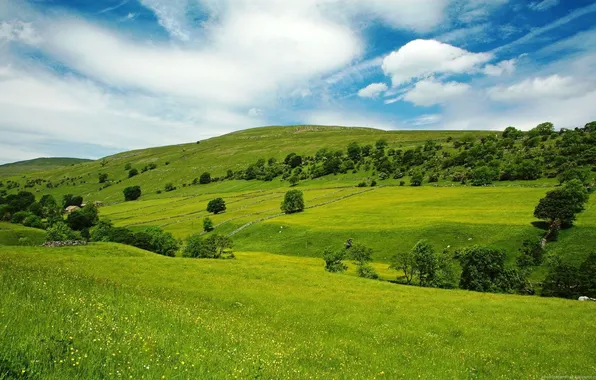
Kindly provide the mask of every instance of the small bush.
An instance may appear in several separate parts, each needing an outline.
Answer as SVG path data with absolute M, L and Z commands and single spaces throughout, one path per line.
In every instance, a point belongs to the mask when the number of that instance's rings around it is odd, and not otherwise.
M 126 187 L 123 191 L 125 201 L 132 201 L 136 200 L 141 196 L 142 192 L 140 186 L 129 186 L 131 187 Z
M 35 215 L 31 215 L 29 216 L 23 220 L 22 224 L 27 227 L 42 229 L 44 228 L 44 225 L 40 217 L 39 217 Z
M 66 224 L 62 222 L 58 222 L 53 225 L 47 229 L 46 234 L 46 241 L 50 242 L 55 241 L 81 240 L 82 238 L 80 233 L 76 232 L 69 228 Z
M 138 170 L 135 168 L 131 169 L 130 169 L 128 174 L 128 178 L 131 178 L 137 175 L 138 175 Z
M 233 245 L 232 239 L 226 236 L 214 234 L 206 238 L 202 238 L 200 235 L 196 234 L 189 237 L 186 242 L 183 252 L 183 257 L 196 258 L 212 258 L 216 259 L 223 258 L 233 258 L 234 256 L 231 250 Z
M 366 182 L 362 181 L 364 182 L 360 182 L 357 186 L 358 187 L 365 187 L 367 186 Z
M 214 226 L 212 221 L 209 217 L 205 217 L 203 220 L 203 228 L 205 232 L 209 232 L 214 230 Z
M 364 264 L 366 265 L 359 265 L 357 269 L 357 273 L 359 277 L 361 277 L 371 279 L 378 279 L 379 277 L 378 275 L 372 266 L 368 264 Z
M 370 186 L 371 187 L 375 187 L 377 184 L 376 180 L 372 180 Z
M 164 187 L 164 191 L 169 192 L 176 190 L 176 187 L 171 183 L 167 183 Z

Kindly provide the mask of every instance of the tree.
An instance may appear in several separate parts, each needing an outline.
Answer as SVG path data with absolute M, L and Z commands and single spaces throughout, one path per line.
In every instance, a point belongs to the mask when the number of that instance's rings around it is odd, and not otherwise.
M 124 169 L 126 171 L 130 170 L 132 167 L 131 163 L 126 163 Z
M 403 271 L 405 280 L 407 284 L 411 284 L 414 275 L 414 271 L 415 265 L 414 256 L 412 251 L 400 251 L 394 256 L 393 256 L 390 267 L 392 269 L 399 270 Z
M 523 132 L 518 130 L 515 128 L 511 126 L 510 126 L 506 128 L 503 133 L 502 136 L 504 139 L 509 138 L 515 140 L 522 136 L 523 136 Z
M 136 185 L 138 186 L 134 186 L 126 187 L 123 191 L 125 201 L 132 201 L 136 200 L 141 196 L 142 192 L 140 186 Z
M 349 251 L 350 257 L 357 265 L 357 273 L 359 277 L 367 278 L 372 279 L 378 279 L 378 275 L 372 266 L 368 265 L 372 260 L 373 251 L 371 248 L 364 246 L 360 244 L 356 244 L 351 247 Z
M 63 196 L 63 208 L 65 208 L 69 206 L 76 206 L 81 207 L 81 206 L 83 202 L 83 197 L 81 196 L 74 196 L 71 194 L 67 194 Z
M 203 228 L 205 232 L 209 232 L 214 230 L 214 226 L 212 221 L 209 217 L 205 217 L 203 220 Z
M 232 239 L 226 236 L 215 234 L 203 239 L 200 235 L 196 234 L 189 237 L 186 242 L 183 252 L 183 257 L 198 258 L 212 258 L 216 259 L 223 258 L 233 258 L 234 256 L 232 251 L 233 243 Z
M 550 269 L 543 282 L 541 296 L 548 297 L 558 297 L 575 299 L 582 294 L 580 294 L 579 270 L 574 266 L 557 260 Z
M 482 166 L 477 168 L 473 171 L 472 178 L 472 186 L 482 186 L 486 185 L 491 184 L 494 174 L 492 169 L 487 166 Z
M 105 167 L 107 165 L 108 161 L 104 158 L 100 161 L 100 166 L 103 167 Z
M 179 242 L 175 239 L 171 233 L 163 231 L 158 227 L 150 227 L 143 232 L 147 233 L 150 237 L 150 241 L 151 251 L 166 256 L 174 257 L 179 248 Z
M 348 268 L 343 262 L 344 257 L 345 259 L 346 251 L 342 249 L 333 251 L 331 248 L 325 248 L 323 254 L 323 258 L 325 262 L 325 270 L 332 273 L 343 272 Z
M 355 162 L 359 161 L 361 157 L 362 150 L 360 146 L 357 142 L 353 142 L 348 145 L 347 150 L 347 154 L 350 159 Z
M 550 136 L 554 130 L 554 125 L 550 122 L 544 122 L 529 131 L 530 136 L 534 137 L 535 136 Z
M 208 203 L 206 211 L 210 212 L 214 214 L 217 214 L 226 210 L 226 206 L 225 201 L 221 198 L 217 198 L 212 200 Z
M 211 181 L 211 177 L 210 173 L 206 172 L 202 173 L 199 179 L 199 183 L 202 184 L 209 184 Z
M 299 178 L 297 174 L 293 174 L 288 180 L 290 184 L 292 187 L 297 185 L 299 182 Z
M 575 215 L 583 210 L 583 204 L 588 200 L 588 195 L 587 191 L 583 185 L 579 180 L 572 180 L 566 184 L 563 188 L 553 190 L 548 192 L 546 196 L 540 200 L 534 211 L 534 217 L 545 220 L 549 223 L 549 230 L 543 239 L 547 240 L 557 234 L 561 226 L 571 225 L 576 217 Z
M 46 241 L 58 241 L 77 240 L 81 240 L 81 236 L 80 233 L 76 232 L 69 228 L 66 224 L 62 222 L 58 222 L 53 225 L 46 230 Z
M 80 231 L 91 228 L 93 226 L 98 223 L 98 211 L 96 207 L 92 204 L 88 204 L 80 210 L 72 211 L 67 217 L 66 222 L 70 228 L 76 231 Z
M 586 259 L 580 266 L 579 270 L 580 290 L 582 296 L 587 296 L 592 298 L 596 298 L 596 252 L 590 254 Z
M 506 254 L 504 251 L 487 247 L 477 246 L 473 246 L 463 249 L 458 255 L 462 269 L 460 281 L 460 288 L 470 290 L 482 292 L 503 292 L 512 293 L 521 288 L 523 282 L 518 273 L 513 269 L 509 269 L 505 267 Z
M 128 174 L 128 178 L 131 178 L 137 175 L 138 175 L 138 170 L 135 168 L 133 168 L 129 170 Z
M 432 286 L 434 283 L 436 278 L 438 267 L 438 261 L 433 248 L 427 240 L 421 240 L 412 248 L 412 255 L 414 263 L 414 271 L 419 280 L 420 286 Z
M 167 183 L 164 188 L 164 189 L 166 192 L 170 192 L 176 190 L 176 187 L 171 183 Z
M 44 225 L 40 217 L 36 215 L 31 215 L 27 217 L 22 221 L 23 225 L 27 227 L 42 229 L 44 228 Z
M 108 178 L 108 174 L 106 173 L 99 173 L 98 178 L 99 176 L 99 183 L 103 183 L 107 182 Z
M 413 186 L 421 186 L 423 181 L 423 174 L 421 171 L 417 170 L 412 175 L 410 181 L 410 185 Z
M 281 211 L 286 214 L 290 214 L 299 212 L 303 211 L 305 206 L 304 203 L 303 192 L 299 190 L 289 190 L 285 195 L 284 199 L 281 204 Z
M 386 139 L 380 139 L 376 141 L 375 146 L 377 150 L 382 151 L 388 146 L 388 143 Z

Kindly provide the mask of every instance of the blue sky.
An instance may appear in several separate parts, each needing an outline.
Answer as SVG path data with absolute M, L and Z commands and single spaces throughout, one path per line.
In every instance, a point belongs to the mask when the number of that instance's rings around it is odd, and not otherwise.
M 194 141 L 242 129 L 266 125 L 309 124 L 365 126 L 386 129 L 502 129 L 510 125 L 526 130 L 543 121 L 552 121 L 558 128 L 582 126 L 596 117 L 596 0 L 166 0 L 0 0 L 0 163 L 42 156 L 71 156 L 95 158 L 123 150 Z

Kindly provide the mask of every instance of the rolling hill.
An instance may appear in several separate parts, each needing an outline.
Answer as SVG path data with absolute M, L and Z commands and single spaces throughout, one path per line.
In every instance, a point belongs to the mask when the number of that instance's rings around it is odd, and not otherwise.
M 46 158 L 39 158 L 0 165 L 0 176 L 15 176 L 50 170 L 61 167 L 70 166 L 85 162 L 89 162 L 93 160 L 74 158 L 50 157 Z
M 413 131 L 391 132 L 362 128 L 298 126 L 256 128 L 198 142 L 126 152 L 95 161 L 13 175 L 0 174 L 1 192 L 8 196 L 24 190 L 38 198 L 49 193 L 59 200 L 66 194 L 82 195 L 85 202 L 102 201 L 99 217 L 136 232 L 157 226 L 181 239 L 203 231 L 203 217 L 210 216 L 217 232 L 233 238 L 236 260 L 205 260 L 162 256 L 127 245 L 95 241 L 85 246 L 40 248 L 46 231 L 9 223 L 0 224 L 0 378 L 222 378 L 543 378 L 551 376 L 592 376 L 596 371 L 593 359 L 596 348 L 596 337 L 590 328 L 596 307 L 594 303 L 548 298 L 434 289 L 393 284 L 403 273 L 388 267 L 393 255 L 411 250 L 418 240 L 427 239 L 436 250 L 454 251 L 477 243 L 506 250 L 508 265 L 513 265 L 523 240 L 536 240 L 545 233 L 532 214 L 537 202 L 559 182 L 549 174 L 533 180 L 502 180 L 479 186 L 451 178 L 458 172 L 445 172 L 430 182 L 433 172 L 428 169 L 421 186 L 411 186 L 417 168 L 383 177 L 368 158 L 352 169 L 315 176 L 317 168 L 332 160 L 352 142 L 374 145 L 385 138 L 389 150 L 423 154 L 430 149 L 435 167 L 489 142 L 506 140 L 501 133 L 476 131 Z M 548 244 L 546 254 L 578 266 L 596 246 L 596 198 L 592 196 L 573 227 L 561 230 L 557 241 Z M 373 249 L 373 266 L 382 281 L 359 278 L 352 261 L 344 274 L 325 273 L 322 252 L 326 247 L 341 248 L 348 238 Z M 257 167 L 262 171 L 288 159 L 290 152 L 304 157 L 303 171 L 309 171 L 293 186 L 281 174 L 267 180 L 235 178 Z M 509 142 L 507 155 L 500 158 L 506 164 L 551 151 L 562 137 L 545 137 L 533 148 Z M 280 203 L 289 188 L 303 191 L 306 209 L 298 214 L 281 214 Z M 214 215 L 206 212 L 207 203 L 218 196 L 226 200 L 227 211 Z M 139 200 L 123 202 L 123 189 L 139 185 L 143 191 Z M 548 270 L 545 265 L 534 267 L 529 279 L 539 285 Z M 208 171 L 213 181 L 201 185 L 199 178 Z M 314 159 L 326 147 L 326 157 Z

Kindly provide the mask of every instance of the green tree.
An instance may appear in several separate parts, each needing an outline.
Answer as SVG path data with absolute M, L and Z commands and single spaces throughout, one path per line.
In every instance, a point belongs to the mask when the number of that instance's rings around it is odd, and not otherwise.
M 216 198 L 208 202 L 206 211 L 216 214 L 223 212 L 226 210 L 226 206 L 225 201 L 221 198 Z
M 577 180 L 572 180 L 562 188 L 549 191 L 545 197 L 540 200 L 534 211 L 534 217 L 545 220 L 549 223 L 549 230 L 544 238 L 547 240 L 556 236 L 561 226 L 570 225 L 576 218 L 576 214 L 583 210 L 583 206 L 588 198 L 588 194 L 583 184 Z
M 487 166 L 482 166 L 477 168 L 473 171 L 472 178 L 472 186 L 482 186 L 486 185 L 491 184 L 494 174 L 493 170 Z
M 123 193 L 125 201 L 132 201 L 136 200 L 141 196 L 142 192 L 140 186 L 136 185 L 138 186 L 132 186 L 126 187 L 123 191 Z
M 596 298 L 596 252 L 590 254 L 586 259 L 580 266 L 579 270 L 580 290 L 582 296 L 586 296 Z
M 150 227 L 143 232 L 147 233 L 150 237 L 150 244 L 152 248 L 151 251 L 166 256 L 174 257 L 179 248 L 179 242 L 175 239 L 171 233 L 163 231 L 158 227 Z
M 209 184 L 211 181 L 211 177 L 210 173 L 206 172 L 202 173 L 199 179 L 199 183 L 202 184 Z
M 355 162 L 357 162 L 361 159 L 362 150 L 360 146 L 357 142 L 353 142 L 348 145 L 347 150 L 347 154 L 350 159 Z
M 393 256 L 390 266 L 391 269 L 400 270 L 404 273 L 404 277 L 407 284 L 411 284 L 412 280 L 414 276 L 415 266 L 413 251 L 401 251 Z
M 98 210 L 93 204 L 89 204 L 82 208 L 82 209 L 71 212 L 67 217 L 66 222 L 70 228 L 76 231 L 80 231 L 91 228 L 93 226 L 98 223 Z
M 53 225 L 46 230 L 46 241 L 50 242 L 51 241 L 57 241 L 78 240 L 82 240 L 80 233 L 76 232 L 69 228 L 66 224 L 62 222 L 58 222 Z
M 413 172 L 410 180 L 410 185 L 413 186 L 421 186 L 423 181 L 423 173 L 419 170 L 417 170 Z
M 414 264 L 414 270 L 419 280 L 420 286 L 432 286 L 435 282 L 438 269 L 438 260 L 433 248 L 427 240 L 421 240 L 412 248 L 412 253 Z
M 458 256 L 462 268 L 462 272 L 460 280 L 460 288 L 470 290 L 482 292 L 500 292 L 513 293 L 521 287 L 521 279 L 518 273 L 513 269 L 505 268 L 506 253 L 501 250 L 479 246 L 474 246 L 463 249 Z
M 206 239 L 197 234 L 196 234 L 189 237 L 187 240 L 183 250 L 183 256 L 193 258 L 211 258 L 215 259 L 224 258 L 233 258 L 234 256 L 232 251 L 233 243 L 232 239 L 226 236 L 215 234 L 210 235 Z
M 293 174 L 288 180 L 290 184 L 292 187 L 297 185 L 299 182 L 299 178 L 297 174 Z
M 128 174 L 128 178 L 131 178 L 137 175 L 138 175 L 138 170 L 135 168 L 133 168 L 129 170 Z
M 99 183 L 103 183 L 107 182 L 109 175 L 106 173 L 99 173 L 98 178 L 99 176 Z
M 203 229 L 205 232 L 209 232 L 214 230 L 214 225 L 212 221 L 209 217 L 205 217 L 203 220 Z
M 281 204 L 281 211 L 286 214 L 290 214 L 299 212 L 303 211 L 305 206 L 304 203 L 303 192 L 299 190 L 289 190 L 285 195 L 284 199 Z
M 580 294 L 581 287 L 580 280 L 580 276 L 578 268 L 572 265 L 557 260 L 551 267 L 543 282 L 541 296 L 548 297 L 556 297 L 576 299 Z
M 325 263 L 325 270 L 332 273 L 343 272 L 348 268 L 343 262 L 344 257 L 345 259 L 346 251 L 342 249 L 338 250 L 334 250 L 328 247 L 324 249 L 323 256 Z

